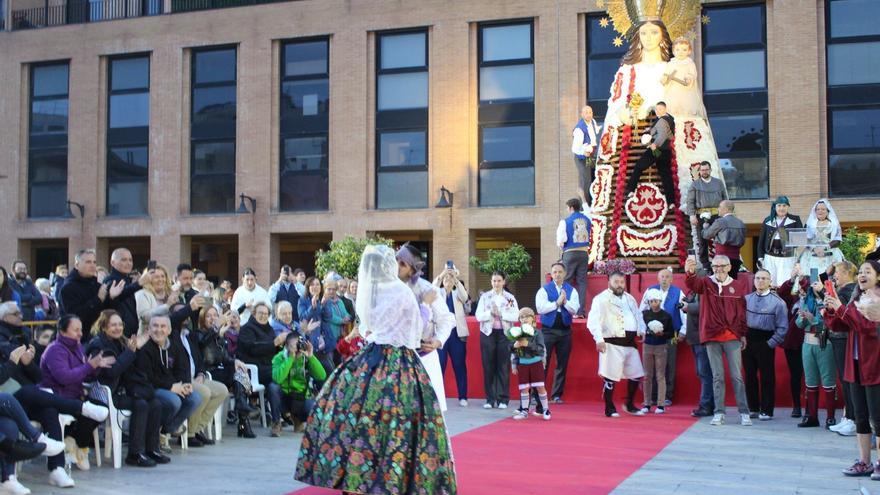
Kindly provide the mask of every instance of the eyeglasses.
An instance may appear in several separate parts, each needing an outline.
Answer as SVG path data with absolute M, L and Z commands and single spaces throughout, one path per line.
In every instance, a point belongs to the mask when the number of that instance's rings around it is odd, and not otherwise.
M 712 264 L 711 267 L 713 269 L 720 269 L 729 266 L 729 264 L 717 265 Z

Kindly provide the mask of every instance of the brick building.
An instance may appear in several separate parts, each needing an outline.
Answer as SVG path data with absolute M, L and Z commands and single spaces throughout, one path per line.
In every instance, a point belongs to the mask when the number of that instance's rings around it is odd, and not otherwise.
M 313 0 L 268 2 L 257 0 L 0 0 L 0 137 L 1 251 L 7 266 L 15 256 L 28 260 L 40 276 L 81 248 L 96 246 L 103 264 L 114 247 L 129 246 L 139 267 L 152 257 L 168 265 L 187 260 L 216 276 L 234 279 L 244 265 L 254 267 L 265 285 L 283 263 L 312 269 L 312 253 L 333 239 L 374 232 L 399 240 L 415 241 L 428 252 L 433 272 L 450 258 L 467 273 L 467 257 L 518 241 L 535 256 L 535 276 L 560 256 L 553 237 L 566 200 L 575 195 L 576 175 L 568 147 L 580 104 L 590 102 L 601 117 L 622 49 L 613 46 L 614 31 L 602 26 L 603 12 L 586 0 L 417 0 Z M 880 8 L 876 2 L 853 0 L 769 0 L 765 2 L 707 1 L 694 53 L 724 171 L 740 214 L 756 237 L 772 196 L 788 194 L 802 218 L 818 196 L 830 196 L 842 222 L 880 231 L 880 144 L 874 141 L 880 125 L 880 72 L 872 61 L 880 57 Z M 451 191 L 452 208 L 437 208 L 442 186 Z M 468 272 L 471 286 L 489 287 L 483 278 Z M 524 292 L 537 286 L 537 275 L 520 284 Z M 754 237 L 744 251 L 750 267 Z M 236 215 L 241 202 L 250 212 Z

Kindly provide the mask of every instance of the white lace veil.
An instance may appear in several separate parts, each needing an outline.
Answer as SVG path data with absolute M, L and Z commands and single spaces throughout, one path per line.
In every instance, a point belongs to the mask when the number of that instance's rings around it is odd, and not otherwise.
M 398 266 L 394 251 L 385 245 L 371 245 L 366 247 L 362 256 L 358 276 L 358 295 L 356 303 L 356 311 L 360 320 L 360 331 L 367 341 L 379 344 L 387 344 L 399 347 L 419 348 L 423 323 L 418 304 L 411 289 L 398 279 Z
M 811 209 L 810 214 L 806 223 L 806 227 L 808 231 L 808 237 L 815 238 L 818 219 L 816 213 L 817 206 L 821 203 L 825 205 L 828 211 L 828 219 L 831 224 L 830 240 L 833 241 L 842 239 L 842 229 L 838 218 L 829 200 L 825 198 L 822 198 L 815 202 Z

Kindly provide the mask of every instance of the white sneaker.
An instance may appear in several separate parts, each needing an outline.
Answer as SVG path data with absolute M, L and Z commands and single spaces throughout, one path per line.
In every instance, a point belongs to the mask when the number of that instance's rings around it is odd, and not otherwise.
M 15 475 L 10 475 L 7 481 L 3 482 L 0 486 L 0 491 L 10 494 L 15 495 L 27 495 L 31 494 L 31 490 L 26 487 L 19 482 L 17 480 Z
M 663 414 L 667 411 L 665 411 L 665 407 L 657 407 L 654 412 L 656 414 Z
M 468 402 L 466 399 L 462 399 L 458 401 L 460 402 L 459 403 L 460 407 L 466 407 L 468 406 Z
M 507 409 L 508 407 L 508 405 L 504 403 L 499 403 L 497 406 L 498 409 Z
M 837 429 L 837 434 L 844 436 L 856 436 L 856 426 L 854 422 L 849 419 L 846 424 L 842 427 Z
M 59 467 L 50 472 L 49 479 L 49 484 L 53 486 L 64 488 L 74 487 L 75 485 L 74 481 L 67 473 L 63 467 Z
M 650 407 L 648 406 L 643 406 L 640 411 L 642 414 L 646 414 L 650 413 Z
M 50 457 L 62 453 L 64 450 L 65 446 L 64 442 L 55 440 L 50 438 L 44 433 L 35 441 L 46 445 L 46 450 L 42 453 L 48 457 Z
M 83 403 L 82 410 L 82 415 L 98 422 L 102 422 L 106 420 L 107 416 L 109 415 L 109 411 L 107 407 L 102 406 L 94 404 L 87 401 Z
M 760 413 L 758 417 L 759 421 L 768 421 L 773 419 L 773 417 L 764 413 Z
M 747 413 L 745 414 L 741 414 L 741 425 L 744 426 L 752 426 L 753 424 L 749 414 Z
M 492 409 L 492 407 L 493 407 L 491 403 L 488 402 L 484 404 L 483 408 L 486 409 Z
M 513 418 L 515 420 L 523 420 L 527 419 L 529 415 L 528 411 L 522 410 L 523 409 L 519 409 L 514 413 Z
M 725 415 L 722 413 L 715 413 L 712 420 L 710 421 L 710 425 L 715 426 L 717 426 L 724 425 L 725 421 Z
M 834 425 L 828 426 L 828 430 L 835 432 L 836 432 L 844 426 L 846 425 L 849 420 L 845 418 L 844 417 L 841 421 Z

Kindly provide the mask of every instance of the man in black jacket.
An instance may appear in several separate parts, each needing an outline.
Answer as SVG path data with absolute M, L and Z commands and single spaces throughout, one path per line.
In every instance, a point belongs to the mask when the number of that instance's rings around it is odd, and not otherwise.
M 195 296 L 199 294 L 198 290 L 193 287 L 194 271 L 192 266 L 185 263 L 181 263 L 176 268 L 174 289 L 176 289 L 180 295 L 180 303 L 189 304 Z M 198 322 L 199 312 L 195 311 L 191 316 L 192 328 L 198 328 Z M 203 297 L 209 297 L 211 294 L 203 294 Z
M 197 334 L 197 330 L 193 330 L 190 318 L 183 318 L 173 324 L 171 337 L 173 341 L 179 342 L 186 352 L 188 358 L 186 362 L 192 382 L 192 387 L 203 399 L 200 404 L 193 412 L 189 418 L 188 437 L 189 446 L 198 447 L 205 445 L 213 445 L 214 441 L 204 434 L 203 430 L 211 425 L 215 413 L 229 395 L 229 390 L 223 383 L 211 379 L 207 376 Z M 188 308 L 190 313 L 198 315 L 199 311 L 179 303 L 171 307 L 174 315 L 184 315 Z M 193 301 L 198 301 L 202 298 L 194 298 Z
M 103 309 L 115 309 L 116 301 L 118 297 L 127 298 L 141 288 L 132 284 L 127 288 L 122 280 L 107 284 L 102 284 L 97 281 L 97 270 L 96 255 L 94 249 L 85 249 L 78 252 L 75 257 L 75 267 L 70 274 L 61 290 L 62 305 L 66 314 L 75 314 L 81 321 L 83 330 L 83 344 L 87 343 L 90 335 L 90 329 Z
M 28 268 L 25 262 L 21 260 L 15 260 L 12 265 L 12 276 L 8 280 L 10 287 L 18 294 L 20 298 L 23 320 L 32 322 L 35 318 L 36 307 L 42 305 L 42 296 L 29 276 L 28 272 Z
M 665 196 L 670 210 L 676 206 L 674 184 L 671 167 L 672 151 L 671 145 L 674 140 L 675 125 L 672 117 L 668 114 L 665 102 L 658 102 L 653 109 L 657 118 L 653 125 L 649 128 L 645 135 L 650 136 L 650 144 L 646 143 L 648 147 L 635 164 L 627 182 L 624 193 L 628 196 L 633 194 L 644 171 L 655 164 L 663 186 Z
M 131 252 L 125 248 L 117 248 L 111 255 L 110 263 L 112 268 L 110 273 L 104 280 L 104 284 L 112 285 L 122 280 L 124 286 L 123 292 L 115 299 L 115 308 L 124 322 L 124 333 L 127 338 L 138 332 L 139 325 L 134 294 L 139 290 L 150 283 L 150 274 L 146 271 L 139 278 L 137 273 L 132 273 L 133 265 L 133 258 Z
M 202 397 L 192 388 L 189 366 L 189 357 L 180 343 L 169 337 L 171 333 L 171 320 L 167 314 L 158 313 L 150 316 L 149 327 L 150 341 L 137 351 L 134 370 L 126 376 L 126 387 L 135 397 L 147 400 L 157 397 L 163 402 L 163 413 L 162 424 L 164 433 L 179 436 L 185 433 L 183 423 L 201 403 Z M 147 455 L 160 463 L 155 457 Z

